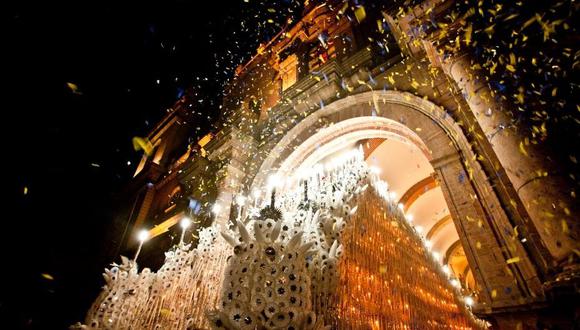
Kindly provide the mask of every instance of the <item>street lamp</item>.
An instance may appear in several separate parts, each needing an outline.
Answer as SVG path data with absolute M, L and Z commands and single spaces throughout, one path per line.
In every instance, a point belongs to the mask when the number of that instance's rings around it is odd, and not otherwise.
M 180 222 L 180 227 L 182 228 L 182 232 L 179 245 L 180 244 L 181 246 L 183 243 L 184 238 L 186 230 L 189 228 L 192 222 L 190 218 L 186 217 L 184 217 Z
M 238 205 L 238 211 L 237 218 L 239 219 L 241 218 L 242 210 L 242 209 L 246 202 L 246 197 L 242 195 L 238 195 L 235 200 L 237 205 Z
M 137 238 L 139 242 L 139 245 L 133 260 L 134 264 L 135 263 L 138 257 L 144 242 L 149 239 L 149 231 L 145 229 L 142 230 L 138 232 Z

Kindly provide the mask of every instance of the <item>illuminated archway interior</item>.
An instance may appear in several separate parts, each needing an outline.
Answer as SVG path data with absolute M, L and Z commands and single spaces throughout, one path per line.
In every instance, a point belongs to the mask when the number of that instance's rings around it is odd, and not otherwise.
M 391 197 L 396 200 L 407 216 L 413 223 L 416 231 L 432 244 L 432 249 L 460 282 L 463 288 L 470 290 L 475 289 L 475 281 L 441 188 L 435 177 L 433 168 L 428 158 L 429 152 L 416 134 L 400 124 L 391 122 L 407 136 L 392 131 L 364 130 L 340 134 L 324 144 L 314 142 L 324 136 L 332 135 L 329 131 L 339 132 L 342 128 L 340 124 L 318 133 L 297 149 L 281 166 L 281 172 L 293 172 L 291 162 L 301 163 L 294 171 L 298 173 L 305 172 L 316 164 L 324 164 L 330 166 L 344 154 L 355 148 L 363 148 L 366 163 L 377 170 L 381 178 L 388 183 Z M 301 159 L 298 153 L 309 155 Z

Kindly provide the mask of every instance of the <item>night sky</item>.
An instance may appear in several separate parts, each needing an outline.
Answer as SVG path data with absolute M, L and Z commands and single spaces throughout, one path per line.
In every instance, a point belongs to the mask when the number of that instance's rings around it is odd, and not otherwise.
M 4 194 L 2 218 L 2 289 L 0 293 L 0 317 L 2 328 L 62 328 L 81 320 L 103 284 L 102 269 L 119 257 L 110 253 L 118 248 L 105 241 L 119 193 L 132 174 L 142 154 L 132 149 L 131 137 L 145 136 L 173 103 L 188 90 L 195 94 L 198 132 L 200 136 L 210 131 L 218 113 L 222 87 L 237 66 L 254 54 L 259 42 L 267 40 L 282 28 L 288 18 L 301 13 L 301 0 L 217 0 L 103 1 L 20 1 L 1 9 L 2 113 L 3 132 Z M 537 3 L 533 6 L 511 1 L 486 2 L 480 16 L 473 17 L 473 48 L 487 70 L 504 55 L 508 62 L 511 51 L 517 55 L 516 73 L 499 66 L 490 84 L 511 98 L 526 97 L 521 107 L 522 117 L 536 120 L 527 105 L 546 108 L 551 116 L 546 121 L 553 143 L 572 172 L 577 171 L 578 150 L 569 144 L 578 139 L 578 81 L 572 77 L 579 66 L 577 22 L 579 8 L 571 1 Z M 530 40 L 510 48 L 509 44 L 523 35 L 501 30 L 506 26 L 522 25 L 538 13 L 540 18 L 525 33 Z M 546 29 L 539 22 L 555 29 L 544 38 Z M 466 1 L 462 6 L 476 6 L 477 1 Z M 387 3 L 411 3 L 417 1 L 383 1 Z M 367 8 L 382 1 L 366 1 Z M 498 13 L 497 2 L 505 2 L 504 6 Z M 531 57 L 537 57 L 539 63 L 531 65 Z M 488 31 L 492 23 L 497 33 Z
M 190 87 L 196 94 L 199 134 L 207 134 L 217 113 L 221 88 L 236 66 L 254 53 L 259 41 L 268 39 L 299 4 L 281 1 L 275 12 L 266 10 L 272 5 L 254 2 L 251 6 L 243 1 L 144 1 L 37 2 L 22 1 L 0 14 L 9 27 L 2 30 L 3 70 L 4 160 L 8 184 L 3 184 L 9 195 L 3 214 L 4 276 L 0 298 L 0 320 L 15 327 L 64 328 L 81 319 L 103 283 L 101 275 L 103 268 L 119 257 L 108 255 L 116 249 L 103 240 L 112 221 L 118 193 L 132 175 L 141 155 L 132 149 L 132 136 L 145 136 L 173 103 Z M 266 14 L 274 23 L 264 24 Z M 78 89 L 70 88 L 68 83 L 74 84 Z

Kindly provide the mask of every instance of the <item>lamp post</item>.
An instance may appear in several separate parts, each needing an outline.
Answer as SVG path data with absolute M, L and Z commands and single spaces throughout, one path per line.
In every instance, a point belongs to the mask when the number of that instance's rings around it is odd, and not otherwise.
M 149 231 L 145 229 L 143 229 L 138 233 L 137 238 L 139 242 L 139 245 L 134 257 L 133 262 L 134 263 L 136 263 L 136 261 L 139 255 L 144 242 L 149 238 Z
M 246 201 L 246 197 L 242 195 L 238 195 L 236 198 L 236 203 L 238 206 L 238 210 L 237 219 L 241 219 L 242 211 L 243 206 L 244 206 Z
M 186 217 L 184 217 L 180 222 L 180 226 L 182 229 L 182 231 L 179 246 L 183 245 L 184 238 L 186 230 L 188 229 L 192 222 L 190 218 Z

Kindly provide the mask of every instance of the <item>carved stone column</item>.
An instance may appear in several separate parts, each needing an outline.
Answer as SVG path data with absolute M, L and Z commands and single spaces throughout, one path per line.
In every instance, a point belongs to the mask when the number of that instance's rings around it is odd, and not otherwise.
M 476 309 L 481 313 L 486 314 L 497 310 L 535 301 L 541 292 L 540 283 L 532 265 L 519 244 L 509 248 L 504 234 L 500 232 L 503 228 L 510 228 L 507 219 L 502 219 L 501 215 L 491 212 L 488 205 L 484 205 L 490 197 L 482 196 L 480 190 L 468 178 L 461 160 L 456 156 L 452 156 L 431 161 L 443 192 L 470 265 L 473 271 L 479 290 L 479 303 Z M 520 256 L 516 262 L 512 262 L 515 256 Z
M 526 123 L 511 116 L 509 105 L 498 97 L 494 97 L 482 73 L 474 69 L 467 54 L 456 56 L 452 56 L 441 62 L 441 67 L 456 83 L 495 154 L 511 183 L 517 195 L 514 199 L 515 204 L 518 197 L 531 220 L 542 240 L 554 260 L 559 261 L 566 259 L 579 244 L 572 238 L 577 236 L 578 227 L 574 222 L 572 212 L 574 202 L 570 194 L 570 187 L 559 171 L 556 161 L 545 147 L 530 141 L 527 134 L 530 129 Z

